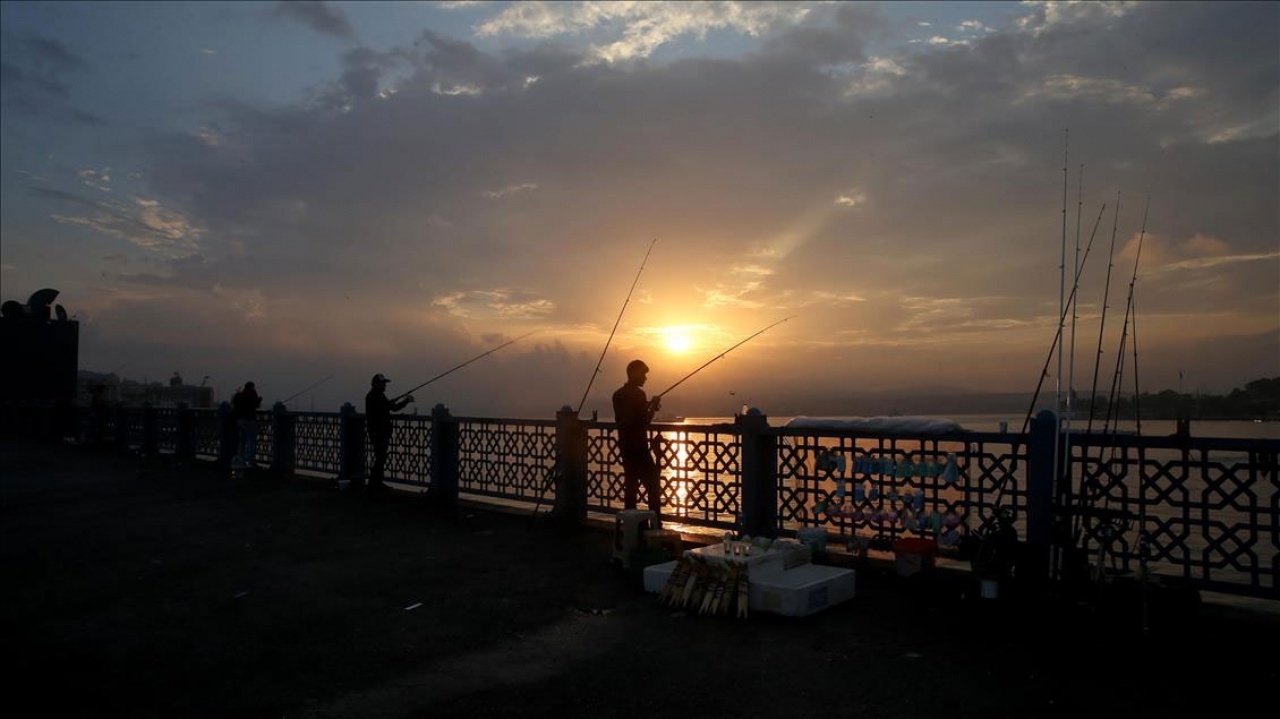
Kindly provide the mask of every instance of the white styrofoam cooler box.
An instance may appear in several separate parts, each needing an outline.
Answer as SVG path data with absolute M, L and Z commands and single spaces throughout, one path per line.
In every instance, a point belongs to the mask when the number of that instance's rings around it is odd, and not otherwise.
M 677 565 L 677 561 L 673 560 L 668 562 L 646 566 L 643 573 L 644 588 L 646 592 L 655 593 L 659 593 L 666 584 Z
M 806 564 L 783 571 L 764 572 L 757 576 L 751 576 L 749 606 L 750 610 L 771 612 L 787 616 L 805 616 L 842 603 L 851 599 L 855 596 L 856 575 L 854 570 L 821 565 Z
M 750 583 L 749 610 L 775 613 L 787 616 L 805 616 L 852 599 L 855 593 L 856 577 L 854 570 L 819 565 L 805 564 L 787 570 L 777 569 L 772 565 L 766 570 L 752 573 Z M 643 574 L 645 592 L 658 593 L 665 586 L 676 566 L 676 560 L 646 567 Z

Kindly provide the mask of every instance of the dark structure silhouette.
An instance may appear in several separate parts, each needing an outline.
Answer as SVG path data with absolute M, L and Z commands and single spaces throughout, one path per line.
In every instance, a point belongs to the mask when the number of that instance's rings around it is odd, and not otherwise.
M 391 434 L 391 413 L 402 409 L 415 400 L 412 395 L 405 395 L 394 400 L 387 398 L 385 391 L 390 380 L 379 372 L 371 378 L 371 388 L 365 398 L 366 427 L 373 455 L 373 464 L 368 477 L 368 490 L 373 491 L 385 489 L 384 474 Z
M 648 399 L 643 389 L 650 368 L 638 358 L 627 365 L 627 382 L 613 393 L 612 400 L 615 420 L 617 424 L 618 442 L 624 473 L 624 505 L 626 509 L 636 509 L 639 487 L 644 486 L 650 510 L 660 519 L 661 495 L 658 466 L 652 454 L 649 441 L 649 431 L 654 415 L 660 408 L 661 401 L 660 396 Z
M 65 311 L 58 305 L 55 319 L 49 305 L 58 295 L 58 290 L 42 289 L 32 294 L 25 305 L 12 300 L 4 302 L 0 315 L 0 363 L 0 401 L 48 403 L 69 407 L 74 403 L 77 391 L 79 322 L 67 319 Z

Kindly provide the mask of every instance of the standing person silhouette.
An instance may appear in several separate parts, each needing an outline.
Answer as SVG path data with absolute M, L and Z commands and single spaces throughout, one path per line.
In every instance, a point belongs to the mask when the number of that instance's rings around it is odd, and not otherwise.
M 255 383 L 251 381 L 245 383 L 242 389 L 233 396 L 231 413 L 236 421 L 238 436 L 238 452 L 232 463 L 244 468 L 256 467 L 256 455 L 258 430 L 257 413 L 262 401 L 256 390 Z
M 385 466 L 392 432 L 391 413 L 402 409 L 415 400 L 411 394 L 393 401 L 386 397 L 385 390 L 390 380 L 379 372 L 372 377 L 370 390 L 365 396 L 365 410 L 367 431 L 374 457 L 373 465 L 369 474 L 368 491 L 377 491 L 385 489 L 384 476 Z
M 642 361 L 636 358 L 626 366 L 627 382 L 613 393 L 612 400 L 624 473 L 624 504 L 626 509 L 636 509 L 639 487 L 644 486 L 650 508 L 660 526 L 661 491 L 658 466 L 651 453 L 649 441 L 649 431 L 654 415 L 660 408 L 660 395 L 648 400 L 643 389 L 650 368 Z

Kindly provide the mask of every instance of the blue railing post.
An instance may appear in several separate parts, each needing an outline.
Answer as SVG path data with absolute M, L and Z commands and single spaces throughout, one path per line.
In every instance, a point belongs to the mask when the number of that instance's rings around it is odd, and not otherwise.
M 570 523 L 584 523 L 587 516 L 587 481 L 588 447 L 586 427 L 574 409 L 565 404 L 556 414 L 555 446 L 557 471 L 553 472 L 555 483 L 555 495 L 552 513 L 555 518 Z
M 237 452 L 237 429 L 235 421 L 231 418 L 231 405 L 225 401 L 218 406 L 218 420 L 220 431 L 220 437 L 218 453 L 218 463 L 228 467 Z
M 188 460 L 194 458 L 195 454 L 194 423 L 194 413 L 186 403 L 180 403 L 176 415 L 176 434 L 175 457 L 180 460 Z
M 740 522 L 745 533 L 752 536 L 776 537 L 778 528 L 777 493 L 777 438 L 770 432 L 767 417 L 754 408 L 746 414 L 735 417 L 741 444 L 741 495 Z
M 143 405 L 142 414 L 142 437 L 140 450 L 143 455 L 151 455 L 156 453 L 158 448 L 157 418 L 158 414 L 157 409 L 148 403 Z
M 294 430 L 295 418 L 283 403 L 277 401 L 272 407 L 272 430 L 273 442 L 271 464 L 272 472 L 283 475 L 291 475 L 294 469 L 295 447 Z
M 460 430 L 459 422 L 452 416 L 448 408 L 442 404 L 436 404 L 432 409 L 431 439 L 432 449 L 430 460 L 431 479 L 428 491 L 428 499 L 433 502 L 447 505 L 452 504 L 457 500 L 459 489 Z
M 1028 445 L 1027 500 L 1026 535 L 1027 551 L 1023 553 L 1019 568 L 1019 576 L 1035 579 L 1047 579 L 1051 567 L 1050 558 L 1054 519 L 1053 494 L 1059 469 L 1055 467 L 1056 451 L 1059 440 L 1059 427 L 1057 415 L 1049 410 L 1042 410 L 1031 422 Z
M 364 483 L 365 471 L 365 419 L 351 403 L 343 403 L 340 412 L 340 436 L 339 479 L 351 481 L 353 488 Z

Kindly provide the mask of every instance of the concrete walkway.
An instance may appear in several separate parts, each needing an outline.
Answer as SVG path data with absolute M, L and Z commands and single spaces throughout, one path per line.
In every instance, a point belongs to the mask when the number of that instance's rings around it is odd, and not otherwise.
M 416 496 L 357 497 L 302 478 L 233 480 L 203 462 L 177 467 L 166 458 L 143 458 L 84 448 L 35 445 L 0 439 L 0 547 L 6 579 L 0 606 L 9 663 L 10 706 L 36 708 L 42 716 L 127 717 L 933 717 L 1107 717 L 1233 715 L 1269 698 L 1277 679 L 1278 615 L 1226 609 L 1153 588 L 1148 631 L 1142 631 L 1138 603 L 1122 591 L 1090 604 L 1013 591 L 997 601 L 977 599 L 967 574 L 945 572 L 904 580 L 883 563 L 859 566 L 855 600 L 803 619 L 756 614 L 745 620 L 703 617 L 663 608 L 634 579 L 609 564 L 611 536 L 599 530 L 560 532 L 513 514 L 467 508 L 431 510 Z

